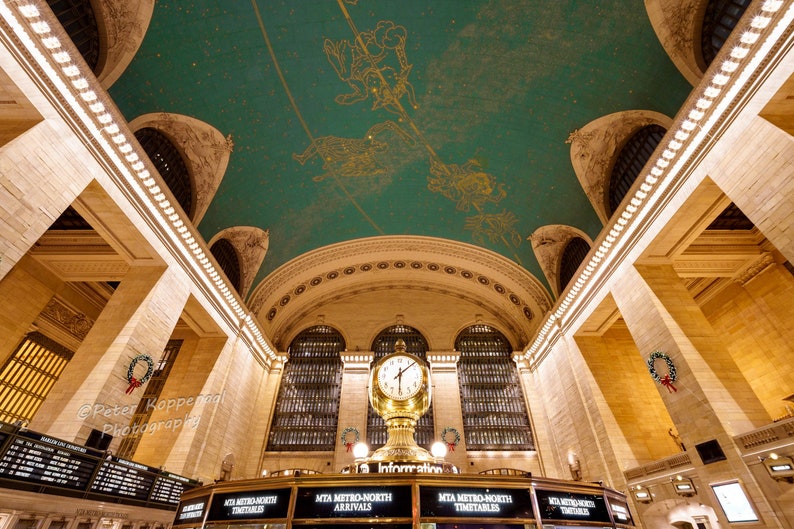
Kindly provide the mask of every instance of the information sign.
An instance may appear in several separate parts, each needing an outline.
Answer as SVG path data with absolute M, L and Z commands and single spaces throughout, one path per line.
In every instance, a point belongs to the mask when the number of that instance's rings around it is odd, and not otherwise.
M 614 521 L 616 524 L 633 525 L 633 520 L 629 509 L 627 503 L 613 498 L 608 498 L 608 504 L 613 516 Z
M 208 506 L 209 500 L 209 495 L 185 501 L 180 503 L 177 512 L 174 522 L 174 525 L 188 524 L 201 524 Z
M 483 488 L 470 488 L 422 486 L 420 490 L 420 511 L 422 517 L 476 517 L 515 518 L 530 519 L 534 518 L 530 494 L 528 489 Z
M 381 487 L 332 487 L 300 488 L 297 494 L 295 512 L 295 518 L 385 518 L 412 517 L 411 486 L 383 486 Z
M 569 520 L 612 523 L 610 518 L 603 495 L 570 493 L 561 491 L 535 490 L 540 510 L 539 516 L 545 520 Z
M 261 519 L 278 519 L 287 517 L 290 494 L 290 489 L 276 489 L 270 490 L 236 492 L 217 494 L 213 497 L 207 520 L 215 521 Z

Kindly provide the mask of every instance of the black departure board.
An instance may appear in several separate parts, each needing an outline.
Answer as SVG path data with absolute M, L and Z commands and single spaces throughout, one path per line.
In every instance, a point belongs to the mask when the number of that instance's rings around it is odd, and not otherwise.
M 88 486 L 92 476 L 98 465 L 101 452 L 31 432 L 26 431 L 17 433 L 0 459 L 0 477 L 75 490 L 85 490 Z
M 156 474 L 147 467 L 136 463 L 113 457 L 103 461 L 95 478 L 90 487 L 90 492 L 102 493 L 145 501 L 148 497 L 154 483 Z
M 200 485 L 197 481 L 138 463 L 107 455 L 107 453 L 0 422 L 0 480 L 19 483 L 23 482 L 42 487 L 41 491 L 53 494 L 66 493 L 63 489 L 83 491 L 92 495 L 111 497 L 122 503 L 127 500 L 134 504 L 144 503 L 153 507 L 173 509 L 178 505 L 182 492 Z
M 182 492 L 190 489 L 196 486 L 193 480 L 174 474 L 163 472 L 156 479 L 149 500 L 155 502 L 175 505 L 179 503 Z
M 573 493 L 560 491 L 542 490 L 535 491 L 540 511 L 539 517 L 545 520 L 560 520 L 598 522 L 611 523 L 609 513 L 603 495 Z
M 529 519 L 533 518 L 533 513 L 531 497 L 528 489 L 482 488 L 470 488 L 424 486 L 420 488 L 420 509 L 422 517 L 473 517 L 518 518 Z

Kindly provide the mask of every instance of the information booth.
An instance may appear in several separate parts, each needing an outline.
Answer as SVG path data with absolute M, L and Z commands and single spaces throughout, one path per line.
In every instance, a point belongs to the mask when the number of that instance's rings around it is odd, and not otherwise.
M 635 526 L 624 494 L 592 483 L 517 476 L 487 475 L 406 473 L 402 474 L 375 474 L 295 475 L 218 483 L 184 492 L 173 525 L 174 529 L 281 529 L 368 529 L 552 529 L 557 527 L 629 528 Z

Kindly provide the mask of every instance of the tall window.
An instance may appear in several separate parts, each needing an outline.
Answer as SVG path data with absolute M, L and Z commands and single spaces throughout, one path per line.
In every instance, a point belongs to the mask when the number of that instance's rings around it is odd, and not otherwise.
M 345 350 L 345 342 L 340 333 L 329 326 L 315 326 L 300 333 L 293 341 L 289 349 L 290 359 L 286 364 L 280 387 L 267 446 L 267 451 L 333 451 L 335 447 L 342 373 L 342 364 L 340 353 Z
M 133 458 L 141 439 L 146 433 L 151 416 L 179 351 L 184 340 L 169 340 L 161 356 L 147 385 L 130 422 L 130 433 L 122 441 L 119 448 L 118 456 L 124 458 Z
M 710 65 L 749 5 L 752 0 L 709 0 L 703 20 L 701 31 L 701 52 L 706 66 Z
M 425 360 L 428 347 L 427 341 L 418 330 L 406 325 L 395 325 L 380 332 L 373 342 L 372 349 L 374 353 L 374 362 L 395 351 L 395 345 L 398 339 L 402 339 L 406 345 L 406 351 Z M 387 440 L 387 431 L 385 422 L 370 405 L 368 409 L 367 434 L 367 441 L 370 446 L 377 447 L 384 445 Z M 415 431 L 415 438 L 418 445 L 428 447 L 434 442 L 434 425 L 432 407 L 419 419 Z
M 231 242 L 226 239 L 219 239 L 210 247 L 210 251 L 229 280 L 234 288 L 240 293 L 241 283 L 241 276 L 240 261 L 236 250 Z
M 609 211 L 610 215 L 614 213 L 660 142 L 666 132 L 664 128 L 655 124 L 642 127 L 628 139 L 618 154 L 611 172 L 610 177 L 608 200 Z
M 193 192 L 190 175 L 186 164 L 179 151 L 166 135 L 151 127 L 144 127 L 133 133 L 162 177 L 168 187 L 186 214 L 192 218 L 193 214 Z
M 461 354 L 459 365 L 459 379 L 465 438 L 468 450 L 535 450 L 527 412 L 515 365 L 511 358 L 512 348 L 508 341 L 498 330 L 486 325 L 474 325 L 460 333 L 456 340 L 455 347 Z
M 74 353 L 40 333 L 32 332 L 25 337 L 0 371 L 0 420 L 11 423 L 18 421 L 29 421 L 33 418 L 53 386 L 72 357 Z
M 560 260 L 559 287 L 560 294 L 564 290 L 573 277 L 584 259 L 590 250 L 590 245 L 587 241 L 580 237 L 574 237 L 566 244 Z

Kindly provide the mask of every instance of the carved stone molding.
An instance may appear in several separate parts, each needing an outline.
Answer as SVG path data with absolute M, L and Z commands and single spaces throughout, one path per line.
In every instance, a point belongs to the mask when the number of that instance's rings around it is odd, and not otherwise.
M 700 35 L 700 27 L 708 0 L 646 0 L 645 5 L 651 23 L 658 38 L 668 55 L 681 73 L 693 86 L 697 86 L 702 78 L 706 68 L 702 61 L 699 42 L 694 38 Z
M 774 256 L 770 253 L 765 253 L 749 265 L 734 277 L 734 280 L 739 284 L 744 285 L 771 266 L 775 264 Z
M 130 63 L 141 45 L 152 17 L 155 0 L 140 0 L 132 3 L 127 0 L 102 0 L 90 3 L 99 22 L 100 31 L 101 51 L 99 70 L 96 74 L 98 79 L 107 90 L 119 78 Z
M 529 337 L 540 319 L 551 307 L 550 296 L 538 279 L 515 263 L 497 254 L 472 245 L 428 237 L 387 236 L 361 239 L 333 245 L 308 253 L 284 265 L 272 273 L 256 287 L 250 298 L 249 306 L 264 328 L 281 336 L 288 332 L 293 322 L 304 316 L 308 309 L 366 292 L 393 289 L 418 289 L 444 296 L 450 296 L 488 308 L 490 314 L 498 314 L 504 325 L 521 338 Z
M 147 127 L 154 128 L 166 135 L 180 151 L 192 177 L 195 190 L 195 212 L 192 219 L 193 225 L 198 225 L 215 195 L 225 173 L 233 147 L 231 136 L 224 137 L 222 133 L 207 123 L 188 116 L 166 113 L 142 115 L 130 122 L 130 129 L 134 131 Z
M 251 287 L 254 279 L 265 258 L 269 244 L 269 230 L 263 230 L 257 227 L 245 226 L 238 226 L 225 229 L 218 233 L 208 242 L 210 248 L 218 239 L 225 239 L 233 245 L 240 259 L 240 295 L 243 299 Z
M 607 208 L 610 176 L 615 159 L 628 138 L 638 130 L 650 124 L 658 124 L 667 129 L 671 126 L 672 120 L 662 114 L 650 111 L 635 110 L 615 113 L 601 117 L 572 132 L 565 142 L 571 145 L 570 152 L 571 163 L 584 191 L 602 222 L 606 224 L 610 216 Z
M 555 296 L 560 296 L 559 281 L 560 262 L 565 248 L 569 241 L 577 236 L 585 240 L 592 246 L 592 240 L 582 231 L 567 225 L 547 225 L 539 228 L 528 237 L 536 257 L 546 278 L 552 289 Z

